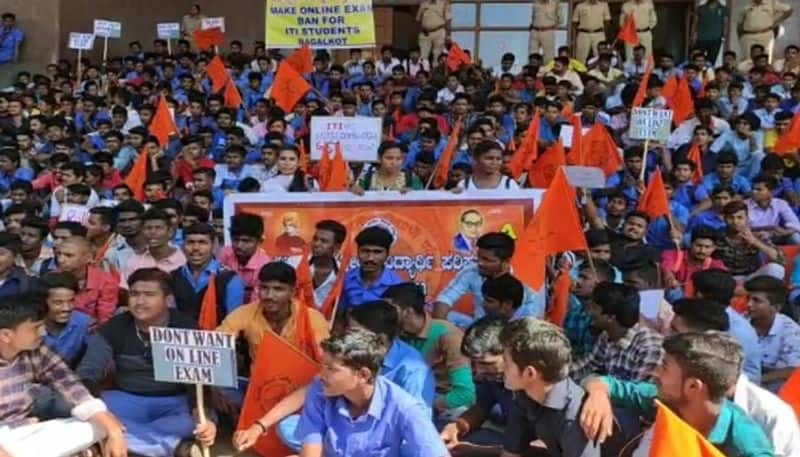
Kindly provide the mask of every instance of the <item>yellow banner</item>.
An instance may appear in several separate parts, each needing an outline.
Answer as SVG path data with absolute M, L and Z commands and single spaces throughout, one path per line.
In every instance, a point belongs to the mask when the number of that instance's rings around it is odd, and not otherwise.
M 267 48 L 297 48 L 306 43 L 313 48 L 327 48 L 331 49 L 344 48 L 371 47 L 375 46 L 375 30 L 372 0 L 266 0 L 266 35 L 265 40 Z

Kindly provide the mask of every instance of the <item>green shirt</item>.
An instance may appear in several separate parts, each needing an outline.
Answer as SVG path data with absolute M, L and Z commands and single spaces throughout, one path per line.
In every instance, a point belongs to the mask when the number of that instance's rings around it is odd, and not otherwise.
M 724 35 L 724 25 L 727 15 L 726 7 L 717 2 L 712 5 L 709 1 L 698 8 L 697 15 L 697 37 L 698 41 L 712 41 L 721 40 Z

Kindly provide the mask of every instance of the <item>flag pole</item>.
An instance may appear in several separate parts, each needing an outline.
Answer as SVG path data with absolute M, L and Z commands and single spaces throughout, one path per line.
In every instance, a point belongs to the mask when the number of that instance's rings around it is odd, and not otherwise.
M 167 39 L 167 43 L 168 55 L 170 55 L 171 57 L 172 53 L 171 42 L 171 38 L 169 38 Z
M 104 37 L 103 56 L 103 64 L 105 65 L 107 60 L 108 42 L 108 36 L 106 36 Z
M 647 165 L 647 159 L 650 140 L 649 138 L 645 139 L 643 155 L 643 161 L 642 168 L 640 172 L 640 179 L 643 183 L 645 180 L 645 176 Z
M 197 409 L 198 411 L 198 420 L 200 425 L 204 424 L 207 421 L 204 406 L 203 385 L 199 384 L 196 384 Z M 210 457 L 210 452 L 209 448 L 205 446 L 201 446 L 204 457 Z
M 82 49 L 78 49 L 77 62 L 77 79 L 75 91 L 74 90 L 75 94 L 78 94 L 80 90 L 81 79 L 82 79 L 81 71 Z

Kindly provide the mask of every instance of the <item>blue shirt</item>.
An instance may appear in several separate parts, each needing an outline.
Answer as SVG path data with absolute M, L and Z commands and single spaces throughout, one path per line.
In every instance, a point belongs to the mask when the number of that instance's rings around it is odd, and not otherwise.
M 710 209 L 691 217 L 688 222 L 685 229 L 685 239 L 689 244 L 691 240 L 691 232 L 696 228 L 703 226 L 705 226 L 717 231 L 723 230 L 726 226 L 721 214 L 712 209 Z
M 427 408 L 428 416 L 430 417 L 435 396 L 435 378 L 432 370 L 418 350 L 397 338 L 393 342 L 384 358 L 380 374 L 400 387 L 413 397 L 424 402 Z
M 667 217 L 662 216 L 650 222 L 648 226 L 647 239 L 647 243 L 652 246 L 659 249 L 670 249 L 675 247 L 674 243 L 670 235 L 669 223 Z M 679 203 L 670 200 L 670 208 L 674 222 L 683 226 L 687 225 L 689 217 L 689 210 Z
M 761 371 L 762 354 L 757 334 L 752 326 L 747 319 L 730 307 L 725 308 L 729 319 L 729 329 L 728 333 L 739 342 L 743 350 L 743 365 L 742 370 L 749 380 L 759 386 L 761 379 Z
M 16 27 L 9 29 L 5 29 L 4 27 L 0 27 L 0 64 L 12 61 L 17 46 L 24 41 L 24 33 L 20 28 Z
M 734 174 L 730 181 L 724 183 L 731 186 L 736 194 L 747 196 L 751 193 L 751 185 L 748 179 L 738 174 Z M 709 193 L 712 193 L 713 189 L 723 183 L 722 181 L 716 172 L 713 172 L 706 175 L 703 180 L 703 185 Z
M 471 265 L 461 270 L 439 294 L 436 299 L 437 302 L 441 302 L 451 306 L 457 302 L 460 298 L 467 294 L 472 294 L 474 302 L 474 320 L 486 315 L 483 306 L 484 298 L 481 289 L 486 278 L 479 274 L 477 265 Z M 526 285 L 524 285 L 524 292 L 522 305 L 515 312 L 514 319 L 529 316 L 541 318 L 544 314 L 545 309 L 544 294 L 535 292 Z
M 375 389 L 367 411 L 360 417 L 353 419 L 350 414 L 347 401 L 343 396 L 325 397 L 319 378 L 315 378 L 310 387 L 296 434 L 303 444 L 321 444 L 324 456 L 373 457 L 399 457 L 403 448 L 403 456 L 440 457 L 449 455 L 435 427 L 426 413 L 423 405 L 398 386 L 379 375 L 375 380 Z
M 391 286 L 406 282 L 399 277 L 394 271 L 384 267 L 380 277 L 375 281 L 368 285 L 364 284 L 361 277 L 361 267 L 349 270 L 345 275 L 342 293 L 339 302 L 338 308 L 340 313 L 345 311 L 349 308 L 359 306 L 367 302 L 381 299 L 384 292 Z
M 85 347 L 89 334 L 89 328 L 94 320 L 88 315 L 78 311 L 73 311 L 70 316 L 69 320 L 63 329 L 59 333 L 53 334 L 48 331 L 44 334 L 43 341 L 45 345 L 56 353 L 69 365 L 75 364 L 77 358 Z
M 691 182 L 678 185 L 674 190 L 672 200 L 679 203 L 685 207 L 690 209 L 701 203 L 703 201 L 709 198 L 709 194 L 706 188 L 702 185 L 696 185 Z
M 240 275 L 233 275 L 226 285 L 224 307 L 227 315 L 243 304 L 245 295 L 245 287 Z M 193 287 L 197 294 L 208 286 L 210 275 L 213 274 L 218 275 L 221 269 L 221 265 L 216 259 L 212 259 L 201 273 L 196 280 L 193 276 L 188 266 L 184 265 L 180 267 L 180 272 L 184 277 Z
M 31 168 L 20 167 L 12 174 L 0 173 L 0 193 L 4 194 L 10 190 L 10 185 L 15 181 L 24 181 L 29 182 L 33 180 L 35 176 L 34 172 Z
M 763 135 L 761 131 L 756 131 L 753 136 L 756 147 L 751 150 L 751 142 L 749 138 L 741 138 L 735 130 L 731 129 L 723 133 L 711 144 L 709 148 L 713 153 L 717 154 L 722 151 L 727 150 L 734 152 L 738 158 L 738 163 L 737 170 L 742 173 L 749 172 L 754 155 L 763 154 Z

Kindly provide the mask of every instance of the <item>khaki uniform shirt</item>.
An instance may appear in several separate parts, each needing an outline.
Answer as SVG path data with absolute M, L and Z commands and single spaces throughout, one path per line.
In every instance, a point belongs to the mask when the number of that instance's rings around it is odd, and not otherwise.
M 603 29 L 606 21 L 611 21 L 611 16 L 607 2 L 600 2 L 592 3 L 587 0 L 576 5 L 573 16 L 572 22 L 578 25 L 578 28 L 584 30 L 594 30 Z
M 451 12 L 449 4 L 447 0 L 426 0 L 421 4 L 417 13 L 417 21 L 420 22 L 424 31 L 431 31 L 445 26 L 447 22 L 451 19 Z
M 633 14 L 637 30 L 641 30 L 649 28 L 651 29 L 655 27 L 657 23 L 657 18 L 653 2 L 646 0 L 639 3 L 629 1 L 622 5 L 622 14 L 620 16 L 620 26 L 623 25 L 628 14 Z
M 544 2 L 538 0 L 534 1 L 532 10 L 533 14 L 532 23 L 534 28 L 555 28 L 562 22 L 560 6 L 558 2 L 554 0 L 548 0 Z
M 777 19 L 779 19 L 783 14 L 791 9 L 789 5 L 773 0 L 763 0 L 761 4 L 752 3 L 741 11 L 737 23 L 742 24 L 744 32 L 758 32 L 771 27 Z

